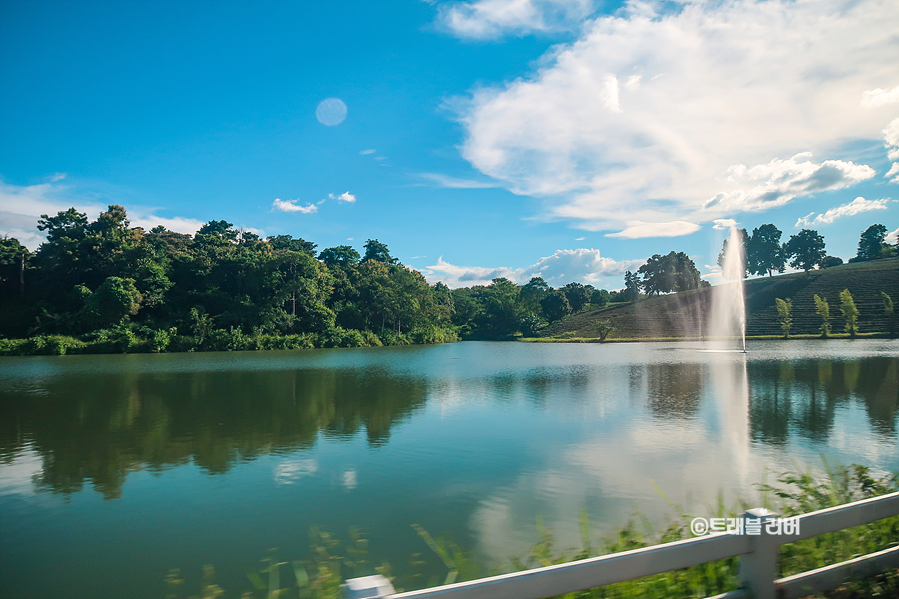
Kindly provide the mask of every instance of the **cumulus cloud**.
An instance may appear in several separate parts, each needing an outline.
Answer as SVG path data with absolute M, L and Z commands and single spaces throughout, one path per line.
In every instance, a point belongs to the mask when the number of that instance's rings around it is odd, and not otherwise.
M 592 0 L 477 0 L 470 2 L 456 2 L 439 8 L 438 21 L 456 35 L 465 38 L 485 39 L 497 37 L 507 33 L 521 35 L 536 32 L 560 31 L 572 28 L 592 11 Z
M 765 210 L 815 192 L 848 186 L 874 175 L 870 167 L 845 160 L 830 160 L 838 145 L 853 139 L 877 139 L 893 105 L 861 106 L 859 99 L 866 90 L 887 89 L 896 82 L 895 56 L 899 46 L 892 23 L 899 21 L 899 4 L 892 0 L 823 0 L 816 2 L 784 0 L 738 0 L 731 2 L 644 3 L 632 0 L 618 13 L 584 22 L 578 41 L 555 46 L 539 63 L 536 72 L 501 85 L 475 88 L 468 97 L 449 101 L 466 133 L 461 153 L 473 166 L 515 193 L 544 198 L 544 219 L 572 219 L 578 227 L 590 230 L 621 230 L 628 220 L 710 222 L 742 210 Z M 820 160 L 814 163 L 798 152 L 813 152 Z M 778 168 L 788 181 L 777 180 Z
M 883 131 L 884 141 L 888 151 L 888 158 L 895 161 L 885 176 L 889 180 L 894 183 L 899 183 L 899 117 L 890 122 Z
M 442 187 L 448 188 L 461 189 L 494 188 L 500 185 L 496 182 L 488 182 L 460 179 L 436 173 L 423 173 L 419 176 L 430 180 Z
M 292 200 L 286 201 L 279 199 L 275 199 L 272 204 L 273 210 L 277 210 L 285 212 L 299 212 L 305 214 L 309 214 L 317 212 L 319 206 L 311 203 L 305 206 L 297 205 L 298 200 Z
M 488 284 L 495 278 L 503 277 L 520 284 L 527 283 L 532 277 L 542 277 L 550 286 L 560 286 L 574 281 L 596 285 L 603 285 L 605 277 L 617 277 L 623 275 L 626 270 L 635 270 L 646 260 L 625 260 L 619 261 L 601 256 L 599 250 L 582 248 L 570 250 L 558 250 L 549 256 L 543 257 L 534 264 L 524 268 L 500 267 L 496 268 L 484 267 L 457 266 L 445 261 L 441 255 L 436 265 L 428 266 L 423 273 L 431 283 L 441 281 L 451 287 L 482 285 Z
M 698 231 L 701 227 L 694 223 L 683 221 L 676 221 L 657 223 L 653 223 L 638 221 L 627 221 L 627 228 L 619 232 L 615 233 L 607 234 L 606 237 L 633 239 L 641 238 L 656 237 L 676 237 L 690 234 Z
M 877 107 L 892 103 L 899 102 L 899 85 L 889 90 L 885 90 L 878 88 L 863 92 L 863 96 L 861 104 L 866 107 Z
M 892 245 L 899 243 L 899 227 L 897 229 L 889 233 L 885 237 L 885 242 Z
M 45 234 L 37 230 L 37 221 L 42 214 L 54 215 L 73 207 L 80 212 L 86 213 L 90 219 L 94 219 L 111 204 L 118 203 L 112 199 L 105 203 L 96 201 L 96 194 L 81 193 L 74 186 L 60 183 L 66 175 L 57 173 L 46 183 L 24 186 L 11 185 L 0 180 L 0 236 L 6 235 L 17 239 L 31 250 L 35 250 L 45 240 Z M 189 234 L 195 233 L 204 223 L 196 219 L 184 217 L 164 217 L 156 215 L 154 209 L 140 206 L 127 207 L 128 217 L 132 227 L 141 227 L 148 230 L 158 225 L 162 225 L 171 230 Z
M 857 197 L 851 202 L 828 210 L 824 213 L 815 216 L 814 212 L 797 220 L 795 227 L 799 228 L 833 223 L 836 219 L 854 215 L 873 210 L 878 210 L 887 209 L 887 204 L 890 200 L 889 199 L 867 200 L 863 197 Z
M 356 196 L 352 194 L 347 191 L 336 198 L 339 201 L 352 203 L 356 202 Z
M 769 163 L 748 168 L 741 164 L 728 168 L 726 182 L 740 187 L 729 191 L 718 193 L 704 204 L 704 208 L 713 208 L 746 211 L 759 211 L 785 204 L 796 197 L 824 191 L 843 189 L 874 176 L 876 172 L 871 167 L 840 160 L 828 160 L 818 164 L 811 161 L 811 153 L 806 152 L 798 154 L 787 160 L 774 159 Z
M 377 151 L 374 149 L 366 149 L 359 152 L 360 155 L 367 155 L 375 153 Z
M 738 223 L 735 219 L 723 218 L 721 219 L 715 219 L 713 229 L 718 230 L 728 230 L 737 225 Z

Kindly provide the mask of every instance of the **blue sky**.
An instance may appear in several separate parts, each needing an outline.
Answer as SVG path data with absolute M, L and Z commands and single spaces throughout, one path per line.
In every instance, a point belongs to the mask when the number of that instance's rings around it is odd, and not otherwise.
M 773 221 L 787 238 L 806 226 L 824 234 L 829 254 L 853 257 L 859 235 L 869 224 L 899 225 L 899 42 L 895 36 L 899 5 L 893 0 L 796 0 L 603 3 L 589 0 L 512 0 L 348 2 L 52 2 L 5 0 L 0 9 L 0 231 L 37 248 L 36 218 L 74 205 L 93 216 L 110 202 L 127 206 L 134 225 L 192 231 L 209 219 L 224 219 L 264 235 L 291 234 L 328 247 L 379 238 L 404 263 L 457 287 L 504 275 L 521 282 L 541 273 L 554 286 L 577 280 L 615 289 L 622 286 L 622 274 L 655 253 L 686 251 L 713 283 L 715 259 L 729 222 L 750 228 Z M 343 121 L 316 118 L 319 105 L 346 106 Z

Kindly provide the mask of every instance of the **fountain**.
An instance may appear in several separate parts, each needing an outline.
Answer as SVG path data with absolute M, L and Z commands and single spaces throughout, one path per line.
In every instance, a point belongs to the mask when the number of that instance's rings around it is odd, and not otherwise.
M 740 231 L 732 227 L 725 249 L 722 267 L 722 276 L 725 282 L 712 289 L 712 309 L 709 324 L 709 338 L 713 348 L 719 350 L 734 349 L 734 341 L 738 343 L 737 348 L 746 353 L 745 338 L 746 318 L 743 286 L 744 264 L 743 240 Z

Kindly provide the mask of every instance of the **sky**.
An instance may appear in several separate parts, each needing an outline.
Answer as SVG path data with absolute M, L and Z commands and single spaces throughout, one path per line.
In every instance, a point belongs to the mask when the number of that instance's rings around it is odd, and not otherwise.
M 1 0 L 0 13 L 0 231 L 35 250 L 42 241 L 36 219 L 74 206 L 93 218 L 110 203 L 127 207 L 132 226 L 160 225 L 189 234 L 213 218 L 262 235 L 288 234 L 315 242 L 321 249 L 379 239 L 403 263 L 453 287 L 483 284 L 500 275 L 521 283 L 539 275 L 556 287 L 575 280 L 614 290 L 651 255 L 683 250 L 714 285 L 717 255 L 730 225 L 749 229 L 773 222 L 787 239 L 807 227 L 823 234 L 829 255 L 854 257 L 861 232 L 874 223 L 885 224 L 895 241 L 899 225 L 899 7 L 895 0 L 629 1 L 574 0 L 151 2 Z

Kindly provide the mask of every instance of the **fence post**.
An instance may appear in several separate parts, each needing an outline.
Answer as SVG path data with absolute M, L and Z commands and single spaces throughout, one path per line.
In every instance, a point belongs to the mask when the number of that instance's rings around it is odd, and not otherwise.
M 353 579 L 348 579 L 344 585 L 341 585 L 344 599 L 383 599 L 395 594 L 395 590 L 390 581 L 382 575 L 372 575 Z
M 777 578 L 777 562 L 779 545 L 776 538 L 767 529 L 767 522 L 774 520 L 779 515 L 763 508 L 753 508 L 743 513 L 743 534 L 748 536 L 750 542 L 751 552 L 740 556 L 739 561 L 739 578 L 741 588 L 747 589 L 752 593 L 753 599 L 776 599 L 775 579 Z

